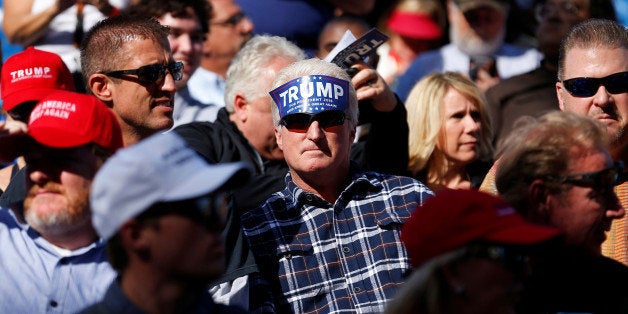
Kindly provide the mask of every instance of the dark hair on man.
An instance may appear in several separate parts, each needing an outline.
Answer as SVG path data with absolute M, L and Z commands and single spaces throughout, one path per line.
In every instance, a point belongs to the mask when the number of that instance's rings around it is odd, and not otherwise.
M 169 13 L 174 17 L 186 18 L 190 16 L 187 8 L 191 8 L 198 18 L 201 26 L 202 32 L 206 34 L 209 30 L 209 20 L 212 15 L 212 8 L 208 1 L 204 0 L 142 0 L 137 4 L 132 6 L 127 13 L 130 15 L 142 15 L 157 18 Z
M 575 48 L 595 48 L 593 47 L 616 49 L 620 48 L 624 49 L 628 49 L 628 30 L 615 21 L 602 19 L 588 19 L 574 26 L 563 40 L 560 47 L 559 54 L 559 58 L 558 79 L 562 81 L 564 77 L 566 53 Z
M 92 74 L 115 70 L 119 70 L 119 65 L 122 61 L 129 58 L 126 45 L 131 42 L 148 39 L 170 50 L 168 38 L 169 30 L 168 28 L 160 24 L 156 19 L 143 16 L 133 16 L 126 14 L 120 14 L 120 15 L 102 20 L 90 29 L 83 41 L 80 47 L 82 72 L 86 82 Z

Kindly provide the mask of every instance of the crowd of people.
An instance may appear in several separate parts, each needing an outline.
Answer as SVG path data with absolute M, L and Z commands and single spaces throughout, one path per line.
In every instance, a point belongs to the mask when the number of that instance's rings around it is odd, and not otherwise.
M 628 313 L 628 170 L 628 35 L 628 28 L 620 24 L 611 0 L 400 0 L 396 1 L 158 0 L 5 0 L 2 28 L 8 40 L 25 48 L 7 58 L 1 68 L 0 178 L 0 313 Z M 359 38 L 377 26 L 390 40 L 349 64 L 325 60 L 345 38 Z

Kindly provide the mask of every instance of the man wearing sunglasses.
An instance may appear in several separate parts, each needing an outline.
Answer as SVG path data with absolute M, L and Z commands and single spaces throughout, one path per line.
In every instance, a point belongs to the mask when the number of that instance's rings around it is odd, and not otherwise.
M 275 104 L 272 108 L 276 139 L 289 168 L 285 189 L 270 196 L 262 206 L 244 213 L 241 218 L 243 230 L 258 263 L 262 277 L 269 282 L 276 312 L 337 312 L 349 310 L 381 312 L 387 302 L 395 293 L 409 267 L 407 254 L 399 238 L 400 227 L 416 207 L 433 194 L 428 188 L 414 179 L 363 171 L 359 166 L 350 162 L 350 150 L 355 136 L 358 116 L 358 102 L 355 89 L 348 74 L 336 65 L 317 59 L 311 59 L 297 62 L 281 70 L 276 77 L 270 94 Z
M 614 191 L 615 187 L 622 183 L 623 162 L 613 162 L 607 147 L 607 133 L 593 119 L 571 112 L 554 111 L 536 120 L 530 119 L 528 123 L 515 128 L 506 139 L 496 175 L 496 183 L 499 194 L 529 221 L 556 227 L 561 230 L 563 237 L 561 244 L 547 252 L 543 259 L 533 264 L 533 277 L 529 283 L 522 313 L 584 312 L 591 313 L 625 313 L 628 308 L 628 268 L 615 260 L 602 256 L 600 248 L 612 223 L 625 216 L 625 211 Z
M 151 135 L 171 128 L 173 124 L 174 96 L 176 89 L 175 82 L 182 79 L 185 66 L 182 62 L 177 62 L 172 55 L 168 39 L 169 29 L 161 25 L 157 20 L 122 14 L 97 23 L 86 36 L 81 47 L 81 58 L 83 73 L 90 91 L 114 111 L 121 125 L 125 146 L 131 145 Z
M 132 15 L 146 16 L 155 18 L 163 25 L 169 28 L 168 38 L 174 59 L 183 63 L 182 79 L 175 82 L 176 90 L 174 104 L 173 120 L 175 126 L 196 120 L 209 121 L 214 121 L 219 107 L 213 103 L 202 103 L 191 95 L 188 85 L 189 79 L 198 68 L 201 60 L 203 43 L 209 31 L 209 20 L 212 15 L 212 9 L 207 0 L 170 0 L 166 1 L 160 0 L 143 0 L 131 7 L 128 13 Z
M 94 180 L 91 198 L 93 225 L 99 236 L 108 243 L 109 261 L 118 274 L 118 278 L 111 285 L 101 301 L 87 309 L 83 313 L 237 313 L 244 312 L 236 308 L 214 304 L 208 290 L 208 284 L 223 274 L 225 249 L 220 233 L 225 226 L 229 206 L 228 189 L 240 185 L 249 178 L 249 170 L 244 163 L 227 163 L 219 165 L 209 165 L 184 143 L 174 132 L 155 135 L 129 148 L 122 150 L 106 162 Z
M 580 24 L 571 30 L 561 45 L 558 73 L 558 81 L 555 85 L 560 108 L 596 119 L 604 125 L 611 141 L 609 147 L 614 159 L 628 163 L 627 144 L 628 146 L 628 31 L 618 23 L 605 20 L 591 19 Z M 603 254 L 628 265 L 628 219 L 624 217 L 614 221 L 602 248 Z M 622 201 L 622 206 L 628 208 L 628 182 L 617 187 L 616 191 Z

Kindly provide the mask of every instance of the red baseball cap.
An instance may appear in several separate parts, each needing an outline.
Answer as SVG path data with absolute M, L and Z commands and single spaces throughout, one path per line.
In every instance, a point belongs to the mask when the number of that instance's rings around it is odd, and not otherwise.
M 432 17 L 426 14 L 396 10 L 392 12 L 392 13 L 387 22 L 387 27 L 394 32 L 404 36 L 417 39 L 432 40 L 440 38 L 443 33 L 442 28 L 436 23 Z
M 3 102 L 3 107 L 5 111 L 10 111 L 20 104 L 27 101 L 39 101 L 48 94 L 56 90 L 63 90 L 76 91 L 73 77 L 69 70 L 63 61 L 58 55 L 54 53 L 36 49 L 31 46 L 27 48 L 23 51 L 15 54 L 8 58 L 3 65 L 1 75 L 1 95 Z
M 418 207 L 402 228 L 401 238 L 406 246 L 413 267 L 417 267 L 432 258 L 463 246 L 475 241 L 483 241 L 515 245 L 531 245 L 541 243 L 558 235 L 560 231 L 553 227 L 538 225 L 527 222 L 516 210 L 498 197 L 485 193 L 473 190 L 451 190 L 447 189 L 441 191 Z
M 94 96 L 67 91 L 58 90 L 47 95 L 35 106 L 30 116 L 27 134 L 4 137 L 0 138 L 0 159 L 11 160 L 27 151 L 29 143 L 34 140 L 39 144 L 55 148 L 67 148 L 78 147 L 90 143 L 94 143 L 108 150 L 112 153 L 123 146 L 122 133 L 116 115 L 107 106 Z

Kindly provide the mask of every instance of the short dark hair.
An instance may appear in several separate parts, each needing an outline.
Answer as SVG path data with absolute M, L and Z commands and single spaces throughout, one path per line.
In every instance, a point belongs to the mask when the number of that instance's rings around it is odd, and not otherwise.
M 212 8 L 208 1 L 204 0 L 143 0 L 131 7 L 128 12 L 129 15 L 141 15 L 158 18 L 168 13 L 175 17 L 188 17 L 187 7 L 191 7 L 196 15 L 199 19 L 203 33 L 207 33 L 209 30 L 209 20 L 212 15 Z
M 562 81 L 564 77 L 566 57 L 567 53 L 574 48 L 587 48 L 592 47 L 609 48 L 613 49 L 617 48 L 628 49 L 628 30 L 615 21 L 603 19 L 588 19 L 578 24 L 571 29 L 561 43 L 559 51 L 559 58 L 558 79 Z

